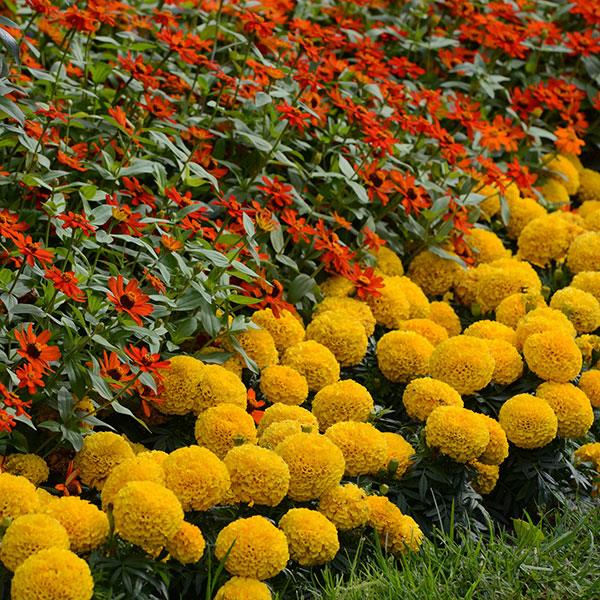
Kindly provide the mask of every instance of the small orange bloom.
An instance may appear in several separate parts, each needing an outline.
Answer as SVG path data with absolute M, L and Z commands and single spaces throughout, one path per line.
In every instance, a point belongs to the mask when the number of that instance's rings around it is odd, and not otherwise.
M 58 360 L 61 356 L 60 349 L 56 346 L 46 345 L 52 334 L 47 329 L 37 336 L 33 331 L 32 323 L 27 329 L 17 330 L 14 331 L 15 337 L 21 348 L 16 352 L 42 371 L 49 368 L 49 362 Z
M 153 311 L 152 305 L 148 303 L 149 297 L 140 290 L 136 279 L 132 280 L 124 287 L 124 282 L 123 278 L 120 274 L 118 277 L 111 277 L 108 281 L 108 286 L 111 293 L 107 293 L 107 298 L 114 303 L 118 312 L 125 312 L 130 315 L 137 324 L 141 326 L 142 322 L 140 317 L 150 315 Z

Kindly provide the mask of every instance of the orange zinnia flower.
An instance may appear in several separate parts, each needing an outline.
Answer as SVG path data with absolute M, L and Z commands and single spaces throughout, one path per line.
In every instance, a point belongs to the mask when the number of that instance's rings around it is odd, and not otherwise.
M 20 253 L 29 266 L 33 267 L 36 259 L 43 265 L 51 263 L 53 259 L 53 252 L 41 248 L 41 242 L 33 242 L 32 237 L 28 235 L 26 236 L 16 232 L 12 238 Z
M 99 360 L 100 369 L 100 373 L 103 378 L 114 380 L 109 384 L 116 389 L 121 388 L 123 383 L 130 381 L 136 376 L 131 373 L 129 366 L 121 361 L 116 353 L 112 352 L 108 355 L 106 351 L 103 351 L 103 356 L 101 360 Z
M 141 371 L 150 373 L 155 376 L 158 380 L 162 379 L 162 375 L 157 371 L 171 367 L 170 366 L 170 361 L 161 361 L 159 353 L 151 353 L 146 346 L 136 347 L 130 344 L 125 350 L 125 352 L 136 364 Z
M 53 282 L 55 289 L 63 293 L 76 302 L 84 302 L 86 299 L 84 292 L 77 286 L 78 280 L 73 271 L 69 271 L 61 272 L 57 267 L 53 267 L 49 270 L 46 270 L 45 277 Z
M 124 282 L 123 278 L 120 274 L 118 277 L 111 277 L 108 281 L 108 286 L 111 293 L 107 293 L 107 298 L 114 303 L 118 312 L 125 312 L 130 315 L 137 324 L 141 326 L 142 324 L 141 316 L 147 316 L 153 312 L 153 307 L 148 303 L 149 297 L 139 289 L 137 280 L 132 280 L 124 287 Z
M 27 387 L 28 392 L 34 395 L 37 391 L 38 387 L 44 387 L 45 385 L 42 378 L 45 372 L 36 365 L 29 363 L 25 363 L 16 370 L 16 374 L 19 379 L 19 388 Z
M 47 343 L 51 336 L 50 330 L 43 331 L 40 335 L 36 335 L 33 331 L 32 324 L 29 324 L 28 330 L 14 330 L 15 337 L 21 348 L 16 352 L 26 359 L 35 367 L 42 371 L 49 367 L 49 362 L 57 360 L 61 357 L 60 349 L 56 346 L 49 346 Z

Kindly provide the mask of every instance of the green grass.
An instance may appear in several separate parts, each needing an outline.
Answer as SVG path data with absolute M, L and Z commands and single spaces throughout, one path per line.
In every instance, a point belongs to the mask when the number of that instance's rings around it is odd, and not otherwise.
M 540 523 L 517 522 L 514 534 L 503 531 L 492 532 L 485 540 L 475 538 L 467 532 L 456 533 L 455 538 L 438 533 L 425 542 L 420 553 L 410 554 L 395 561 L 377 551 L 368 559 L 355 560 L 349 576 L 342 581 L 338 576 L 326 571 L 320 594 L 313 596 L 328 600 L 427 600 L 488 599 L 509 600 L 524 599 L 600 600 L 600 509 L 597 504 L 586 512 L 570 511 L 547 514 Z

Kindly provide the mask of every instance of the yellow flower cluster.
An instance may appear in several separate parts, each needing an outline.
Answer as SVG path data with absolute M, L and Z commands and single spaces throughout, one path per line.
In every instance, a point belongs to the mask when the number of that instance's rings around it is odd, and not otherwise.
M 49 469 L 47 464 L 44 459 L 34 454 L 13 454 L 7 456 L 2 467 L 7 473 L 24 477 L 30 481 L 33 485 L 37 486 L 46 481 L 49 475 Z
M 194 407 L 199 391 L 205 366 L 201 361 L 193 357 L 181 355 L 170 358 L 170 366 L 163 378 L 163 389 L 160 402 L 156 407 L 163 413 L 171 415 L 182 415 L 191 412 Z
M 237 577 L 233 577 L 224 584 L 216 593 L 214 600 L 271 600 L 272 596 L 268 587 L 264 582 L 251 578 Z
M 577 377 L 582 367 L 582 355 L 573 338 L 568 334 L 561 331 L 546 331 L 528 336 L 523 347 L 523 353 L 528 367 L 542 379 L 565 383 Z
M 379 291 L 379 296 L 369 296 L 367 302 L 377 323 L 378 324 L 389 329 L 393 329 L 399 326 L 402 322 L 410 317 L 410 304 L 405 294 L 405 290 L 400 277 L 386 277 L 384 280 L 384 286 Z
M 402 513 L 399 508 L 386 498 L 381 496 L 369 496 L 367 500 L 369 508 L 369 518 L 368 523 L 374 528 L 378 535 L 383 548 L 395 554 L 403 554 L 409 551 L 418 551 L 423 541 L 422 531 L 412 518 Z
M 306 409 L 298 406 L 277 403 L 266 409 L 262 417 L 258 427 L 258 432 L 261 436 L 265 430 L 275 422 L 292 420 L 300 423 L 308 425 L 317 430 L 319 425 L 316 416 Z
M 590 401 L 593 408 L 600 408 L 600 370 L 596 369 L 592 369 L 587 371 L 583 372 L 579 380 L 578 387 L 583 391 Z
M 487 229 L 477 228 L 473 228 L 466 238 L 466 242 L 474 253 L 475 264 L 489 263 L 499 259 L 510 257 L 510 252 L 505 248 L 501 239 L 494 233 Z
M 280 365 L 273 365 L 262 370 L 260 376 L 260 389 L 265 398 L 272 403 L 280 403 L 294 405 L 300 405 L 307 399 L 309 391 L 307 382 L 305 377 L 292 367 Z
M 569 319 L 576 329 L 578 333 L 588 333 L 597 329 L 600 325 L 600 304 L 596 298 L 590 293 L 574 287 L 565 287 L 555 292 L 550 301 L 550 307 L 560 311 Z
M 449 291 L 454 284 L 457 274 L 461 271 L 461 267 L 458 262 L 449 258 L 445 258 L 428 250 L 425 250 L 418 254 L 411 262 L 408 269 L 408 273 L 411 280 L 422 289 L 425 294 L 430 297 L 442 295 Z
M 415 454 L 415 450 L 412 445 L 408 442 L 399 434 L 390 432 L 381 433 L 387 444 L 387 461 L 388 471 L 393 470 L 393 477 L 398 480 L 406 473 L 411 466 L 413 462 L 412 458 Z
M 428 377 L 413 380 L 406 387 L 402 399 L 408 415 L 412 418 L 421 421 L 426 421 L 432 411 L 439 406 L 454 406 L 463 407 L 463 402 L 461 396 L 453 387 L 442 381 Z
M 367 500 L 367 495 L 365 491 L 353 483 L 348 483 L 330 489 L 319 498 L 319 511 L 323 513 L 339 530 L 348 530 L 357 528 L 363 526 L 367 521 L 369 517 L 369 506 Z
M 407 382 L 414 378 L 427 375 L 429 368 L 429 361 L 435 347 L 423 336 L 411 331 L 391 331 L 382 336 L 378 342 L 376 350 L 378 366 L 384 376 L 392 382 Z
M 518 447 L 527 449 L 540 448 L 551 442 L 556 436 L 558 428 L 558 420 L 551 406 L 543 399 L 527 394 L 519 394 L 507 400 L 502 406 L 499 412 L 499 422 L 509 441 Z
M 434 347 L 448 338 L 448 332 L 443 326 L 430 319 L 410 319 L 403 322 L 399 325 L 398 329 L 405 331 L 412 331 L 421 335 L 427 339 Z
M 589 430 L 594 420 L 593 410 L 590 401 L 584 392 L 570 383 L 545 382 L 536 389 L 536 396 L 546 401 L 555 413 L 558 420 L 558 436 L 565 438 L 580 438 L 585 436 Z
M 400 276 L 404 275 L 404 269 L 400 257 L 390 249 L 384 246 L 382 246 L 375 252 L 376 264 L 377 269 L 386 276 Z
M 308 433 L 317 432 L 318 428 L 310 425 L 304 424 L 296 420 L 288 419 L 274 422 L 264 429 L 261 434 L 258 441 L 258 446 L 274 450 L 282 441 L 288 437 L 297 433 L 307 432 Z
M 206 543 L 200 529 L 194 525 L 184 521 L 181 525 L 180 529 L 171 537 L 167 541 L 166 548 L 169 553 L 174 559 L 183 564 L 193 564 L 198 562 L 204 554 Z
M 262 369 L 268 366 L 278 364 L 279 362 L 279 354 L 272 336 L 267 329 L 258 328 L 256 329 L 249 329 L 237 336 L 238 342 L 248 357 L 255 362 L 258 368 Z
M 374 408 L 374 403 L 371 395 L 365 387 L 351 379 L 347 379 L 325 386 L 315 396 L 312 403 L 312 412 L 318 421 L 321 431 L 324 431 L 332 425 L 342 421 L 367 421 Z
M 221 366 L 216 364 L 208 364 L 203 366 L 199 383 L 195 390 L 192 409 L 197 415 L 207 409 L 222 403 L 234 404 L 245 410 L 247 403 L 247 391 L 242 381 L 236 374 Z
M 440 301 L 430 302 L 430 314 L 429 318 L 436 323 L 445 328 L 449 336 L 455 336 L 460 334 L 462 330 L 462 326 L 459 318 L 454 309 L 446 302 Z
M 327 297 L 319 304 L 315 308 L 312 316 L 318 316 L 326 312 L 345 313 L 349 320 L 360 322 L 363 326 L 367 336 L 372 335 L 375 329 L 376 321 L 368 304 L 355 298 L 343 297 Z
M 288 310 L 282 310 L 277 318 L 270 308 L 260 310 L 255 311 L 252 316 L 252 321 L 261 328 L 269 332 L 279 353 L 284 352 L 288 347 L 304 340 L 305 334 L 303 322 Z
M 340 366 L 334 355 L 328 348 L 313 340 L 308 340 L 290 346 L 285 352 L 282 360 L 282 364 L 293 368 L 306 378 L 309 390 L 314 391 L 318 391 L 324 386 L 335 382 L 339 379 L 340 373 Z
M 24 477 L 2 472 L 0 475 L 0 519 L 12 519 L 38 510 L 39 506 L 39 501 L 35 486 L 29 480 Z
M 600 232 L 590 231 L 577 236 L 572 242 L 569 248 L 566 261 L 567 265 L 571 272 L 576 274 L 581 272 L 590 271 L 600 271 Z

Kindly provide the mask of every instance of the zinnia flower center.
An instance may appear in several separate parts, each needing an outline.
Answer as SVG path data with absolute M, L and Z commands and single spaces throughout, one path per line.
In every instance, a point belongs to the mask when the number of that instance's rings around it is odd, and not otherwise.
M 39 358 L 42 352 L 42 350 L 39 343 L 31 343 L 27 345 L 26 351 L 28 355 L 29 356 L 35 359 Z
M 120 304 L 126 309 L 131 309 L 135 304 L 135 297 L 134 295 L 130 293 L 125 293 L 127 294 L 123 294 L 120 298 Z

